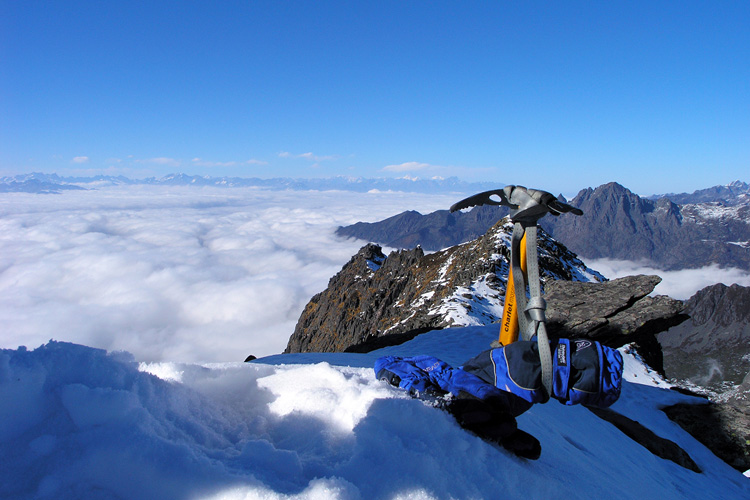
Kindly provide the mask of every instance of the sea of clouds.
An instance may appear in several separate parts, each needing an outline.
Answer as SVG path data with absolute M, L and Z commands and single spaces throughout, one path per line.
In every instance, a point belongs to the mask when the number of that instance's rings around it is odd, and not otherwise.
M 663 280 L 655 288 L 653 294 L 666 295 L 681 300 L 685 300 L 689 298 L 697 291 L 705 287 L 718 283 L 722 283 L 728 286 L 735 284 L 743 286 L 750 286 L 750 273 L 739 268 L 722 268 L 715 264 L 696 269 L 687 269 L 666 271 L 656 268 L 653 264 L 646 262 L 637 262 L 609 259 L 584 259 L 586 264 L 610 279 L 631 275 L 643 274 L 660 276 Z
M 252 188 L 216 188 L 135 186 L 106 188 L 55 195 L 12 193 L 0 195 L 0 348 L 36 347 L 53 338 L 111 350 L 127 350 L 141 361 L 240 361 L 250 354 L 260 356 L 282 352 L 305 305 L 351 257 L 364 242 L 335 236 L 336 227 L 360 221 L 377 221 L 408 209 L 428 212 L 448 207 L 463 195 L 432 195 L 385 192 L 358 193 L 337 191 L 271 191 Z
M 214 362 L 243 360 L 247 355 L 263 356 L 282 352 L 307 301 L 318 293 L 365 242 L 337 237 L 334 229 L 359 221 L 377 221 L 409 209 L 426 213 L 448 207 L 467 193 L 430 195 L 391 192 L 277 191 L 259 189 L 169 186 L 108 187 L 56 195 L 5 193 L 0 196 L 0 348 L 36 347 L 52 339 L 107 349 L 129 351 L 140 361 Z M 748 273 L 709 269 L 670 273 L 599 261 L 589 264 L 610 278 L 635 272 L 653 272 L 665 278 L 660 291 L 684 299 L 703 286 L 720 281 L 750 285 Z

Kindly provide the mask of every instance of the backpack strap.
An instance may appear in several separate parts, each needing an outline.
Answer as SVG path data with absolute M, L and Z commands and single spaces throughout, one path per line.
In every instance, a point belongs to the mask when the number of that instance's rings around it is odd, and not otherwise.
M 524 321 L 519 324 L 524 340 L 531 340 L 536 337 L 542 369 L 542 383 L 550 396 L 552 392 L 552 359 L 548 336 L 546 330 L 546 321 L 545 317 L 546 303 L 541 293 L 541 283 L 539 273 L 537 243 L 537 225 L 532 225 L 524 229 L 527 241 L 526 245 L 527 257 L 527 272 L 530 298 L 526 302 L 525 287 L 519 289 L 525 293 L 520 294 L 516 293 L 516 297 L 519 302 L 519 310 L 524 312 L 519 315 L 519 323 L 523 317 Z M 518 222 L 514 224 L 523 228 L 523 224 Z M 519 301 L 523 299 L 523 306 Z

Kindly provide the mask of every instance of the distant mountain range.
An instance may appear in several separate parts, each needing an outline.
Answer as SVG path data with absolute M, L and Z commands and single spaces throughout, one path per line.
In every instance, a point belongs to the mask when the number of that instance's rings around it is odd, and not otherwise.
M 726 186 L 720 186 L 687 194 L 664 196 L 651 199 L 638 196 L 620 184 L 612 183 L 580 191 L 570 203 L 583 210 L 584 216 L 578 217 L 568 214 L 557 217 L 547 216 L 540 220 L 540 226 L 574 252 L 586 258 L 610 258 L 634 261 L 647 260 L 664 269 L 696 268 L 711 264 L 750 270 L 750 185 L 738 181 Z M 477 237 L 508 213 L 507 208 L 486 206 L 466 212 L 451 213 L 446 209 L 425 215 L 408 211 L 376 223 L 361 223 L 339 228 L 337 232 L 341 236 L 357 238 L 396 248 L 409 248 L 420 244 L 425 250 L 439 250 Z M 688 200 L 678 205 L 672 199 Z
M 24 192 L 44 194 L 58 194 L 62 191 L 69 190 L 85 190 L 85 188 L 72 184 L 62 184 L 57 182 L 35 178 L 17 180 L 14 178 L 2 178 L 0 181 L 0 193 L 5 192 Z
M 750 185 L 739 180 L 724 186 L 716 186 L 691 193 L 641 197 L 615 182 L 580 191 L 570 203 L 584 210 L 584 216 L 544 217 L 539 223 L 548 233 L 578 254 L 587 258 L 611 258 L 635 261 L 646 260 L 664 269 L 696 268 L 711 264 L 750 270 Z M 171 174 L 161 178 L 131 179 L 121 176 L 63 177 L 56 174 L 33 173 L 0 178 L 0 192 L 22 192 L 47 194 L 117 185 L 149 185 L 247 187 L 292 190 L 394 191 L 428 193 L 456 193 L 458 198 L 468 193 L 479 192 L 499 187 L 497 183 L 468 183 L 455 178 L 436 179 L 336 177 L 316 179 L 215 177 L 180 174 Z M 338 234 L 397 248 L 413 248 L 418 245 L 429 251 L 443 249 L 481 236 L 509 211 L 503 207 L 478 207 L 468 212 L 451 213 L 443 210 L 424 215 L 414 211 L 407 211 L 376 223 L 359 223 L 338 229 Z
M 59 193 L 66 190 L 79 189 L 93 189 L 104 186 L 121 185 L 171 185 L 233 187 L 257 187 L 269 189 L 300 190 L 337 190 L 361 192 L 376 190 L 427 193 L 452 192 L 465 193 L 488 190 L 497 187 L 497 183 L 480 182 L 476 183 L 464 182 L 455 177 L 430 179 L 394 178 L 369 178 L 340 176 L 328 178 L 274 178 L 268 179 L 232 177 L 216 177 L 181 174 L 172 174 L 159 178 L 132 179 L 121 176 L 63 177 L 55 174 L 33 173 L 0 178 L 0 192 Z
M 649 199 L 655 200 L 661 198 L 668 198 L 673 202 L 678 204 L 717 203 L 727 204 L 732 206 L 750 202 L 750 185 L 738 180 L 727 185 L 710 187 L 710 188 L 699 190 L 689 194 L 688 193 L 676 194 L 672 193 L 649 197 Z

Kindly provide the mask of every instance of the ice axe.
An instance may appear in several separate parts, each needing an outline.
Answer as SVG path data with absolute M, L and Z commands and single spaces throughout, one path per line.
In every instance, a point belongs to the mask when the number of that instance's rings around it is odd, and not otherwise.
M 552 395 L 552 360 L 545 322 L 546 303 L 541 295 L 541 285 L 539 274 L 537 243 L 538 220 L 548 213 L 557 216 L 563 213 L 584 214 L 581 210 L 559 200 L 549 192 L 519 186 L 509 185 L 503 188 L 479 193 L 458 202 L 449 208 L 451 212 L 475 206 L 486 205 L 499 205 L 511 207 L 510 218 L 514 225 L 511 242 L 511 262 L 506 291 L 500 334 L 498 342 L 502 345 L 507 345 L 517 340 L 520 332 L 522 340 L 531 340 L 536 336 L 542 369 L 542 381 L 548 393 Z M 529 287 L 529 299 L 526 298 L 526 283 Z

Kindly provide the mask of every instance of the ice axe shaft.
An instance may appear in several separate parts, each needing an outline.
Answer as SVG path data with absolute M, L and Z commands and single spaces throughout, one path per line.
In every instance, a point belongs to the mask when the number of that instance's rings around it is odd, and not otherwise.
M 545 317 L 546 303 L 542 297 L 537 248 L 538 220 L 549 213 L 555 216 L 569 212 L 578 215 L 584 214 L 581 210 L 559 200 L 549 192 L 510 185 L 503 188 L 482 192 L 460 201 L 450 208 L 451 212 L 475 206 L 486 205 L 501 205 L 511 207 L 510 217 L 514 224 L 511 242 L 511 259 L 499 340 L 500 345 L 507 345 L 516 341 L 520 336 L 524 341 L 536 338 L 542 369 L 542 382 L 548 394 L 552 394 L 552 358 L 547 334 Z M 527 300 L 526 289 L 528 284 L 529 297 Z

